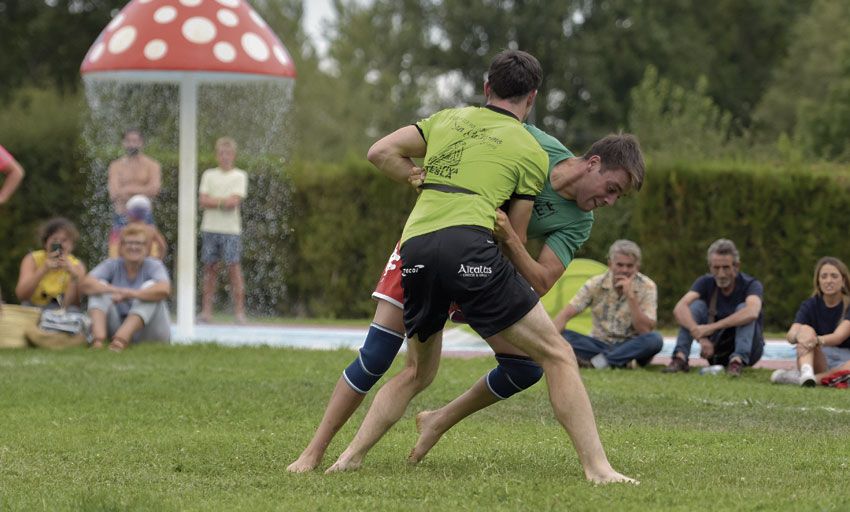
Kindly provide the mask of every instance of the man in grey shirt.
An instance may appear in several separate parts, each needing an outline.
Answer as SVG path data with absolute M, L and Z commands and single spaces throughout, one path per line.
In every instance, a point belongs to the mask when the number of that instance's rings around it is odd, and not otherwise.
M 84 279 L 81 286 L 83 293 L 89 296 L 88 312 L 92 320 L 92 348 L 102 348 L 107 337 L 111 337 L 110 350 L 119 352 L 128 347 L 131 342 L 153 341 L 170 342 L 170 322 L 166 301 L 171 292 L 171 284 L 166 268 L 160 260 L 147 257 L 148 233 L 142 227 L 129 226 L 121 232 L 119 258 L 105 260 L 94 268 Z

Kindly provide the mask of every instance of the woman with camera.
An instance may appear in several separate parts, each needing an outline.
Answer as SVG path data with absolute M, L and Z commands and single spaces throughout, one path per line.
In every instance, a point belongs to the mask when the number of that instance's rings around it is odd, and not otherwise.
M 22 304 L 44 308 L 71 307 L 80 307 L 79 283 L 86 275 L 85 265 L 75 257 L 72 253 L 79 234 L 74 224 L 65 218 L 58 217 L 48 220 L 41 228 L 39 236 L 43 249 L 30 252 L 22 259 L 19 277 L 15 291 Z

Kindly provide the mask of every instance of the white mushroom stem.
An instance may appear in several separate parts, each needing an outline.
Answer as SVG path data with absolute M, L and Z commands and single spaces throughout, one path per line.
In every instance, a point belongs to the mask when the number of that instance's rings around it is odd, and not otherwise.
M 196 239 L 195 232 L 196 218 L 197 162 L 197 136 L 196 132 L 197 110 L 197 82 L 191 74 L 186 74 L 180 82 L 179 123 L 178 230 L 177 263 L 177 336 L 182 339 L 191 339 L 194 334 L 196 256 Z

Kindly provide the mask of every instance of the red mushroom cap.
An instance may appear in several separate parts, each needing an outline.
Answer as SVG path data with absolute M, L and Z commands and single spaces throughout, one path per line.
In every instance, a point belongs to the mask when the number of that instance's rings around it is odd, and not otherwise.
M 132 0 L 112 20 L 101 33 L 87 53 L 81 66 L 81 74 L 121 71 L 152 71 L 215 72 L 266 75 L 294 78 L 296 74 L 293 62 L 283 44 L 246 0 Z

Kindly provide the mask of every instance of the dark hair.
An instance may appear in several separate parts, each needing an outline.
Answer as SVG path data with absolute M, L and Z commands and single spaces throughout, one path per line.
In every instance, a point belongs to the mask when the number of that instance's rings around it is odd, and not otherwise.
M 141 139 L 144 140 L 144 136 L 142 132 L 139 128 L 133 127 L 132 127 L 125 129 L 122 133 L 122 140 L 126 138 L 130 133 L 134 133 L 138 134 Z
M 586 159 L 595 155 L 600 157 L 603 172 L 621 169 L 626 171 L 629 175 L 632 187 L 636 191 L 642 187 L 645 175 L 645 163 L 638 140 L 634 135 L 621 133 L 617 134 L 611 134 L 595 142 L 583 157 Z
M 518 50 L 505 50 L 496 55 L 492 61 L 488 71 L 487 80 L 494 94 L 502 99 L 508 100 L 517 99 L 527 95 L 538 88 L 542 81 L 542 69 L 537 59 L 529 53 Z
M 69 220 L 63 217 L 55 217 L 43 223 L 39 230 L 39 238 L 42 246 L 44 246 L 49 238 L 58 231 L 65 231 L 74 243 L 79 239 L 79 233 L 75 225 Z

